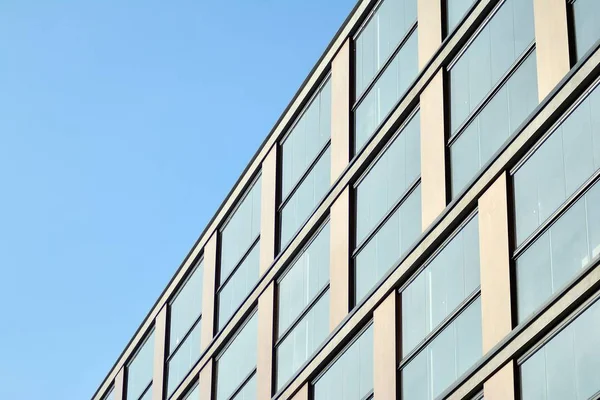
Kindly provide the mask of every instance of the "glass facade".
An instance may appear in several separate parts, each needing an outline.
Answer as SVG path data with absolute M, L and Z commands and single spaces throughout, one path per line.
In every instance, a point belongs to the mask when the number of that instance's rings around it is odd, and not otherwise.
M 147 337 L 127 367 L 126 380 L 126 396 L 127 400 L 144 400 L 152 396 L 153 365 L 154 355 L 154 330 Z
M 597 376 L 600 369 L 600 302 L 597 301 L 549 340 L 520 366 L 521 396 L 523 400 L 537 399 L 544 400 L 560 400 L 564 399 L 583 400 L 597 398 L 600 391 L 600 381 Z
M 355 242 L 357 246 L 354 257 L 355 287 L 355 297 L 357 302 L 361 300 L 375 284 L 411 246 L 421 233 L 421 202 L 419 182 L 420 172 L 420 115 L 416 113 L 387 148 L 356 187 L 356 235 Z
M 451 172 L 451 193 L 454 198 L 488 161 L 506 140 L 534 109 L 538 103 L 537 77 L 535 52 L 529 50 L 534 40 L 533 0 L 506 0 L 478 33 L 453 65 L 449 69 L 450 152 Z
M 219 280 L 220 284 L 217 293 L 218 315 L 218 329 L 221 329 L 258 281 L 259 273 L 259 257 L 261 180 L 260 176 L 249 190 L 221 232 L 221 243 Z
M 313 400 L 360 400 L 373 398 L 374 375 L 373 368 L 373 326 L 371 325 L 348 347 L 338 359 L 333 362 L 317 381 L 313 384 Z
M 569 3 L 573 26 L 571 31 L 574 37 L 574 43 L 576 60 L 581 59 L 595 44 L 600 38 L 600 24 L 598 24 L 598 16 L 600 12 L 600 3 L 596 0 L 570 0 Z
M 446 19 L 445 21 L 446 25 L 446 29 L 447 35 L 453 31 L 469 9 L 477 0 L 445 0 L 444 2 L 446 13 Z

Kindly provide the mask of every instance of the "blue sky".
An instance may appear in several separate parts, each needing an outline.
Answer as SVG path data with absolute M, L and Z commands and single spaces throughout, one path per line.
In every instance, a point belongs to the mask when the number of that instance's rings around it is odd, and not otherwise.
M 0 3 L 0 299 L 0 399 L 51 400 L 89 399 L 246 165 L 354 5 L 356 0 L 234 0 L 228 1 L 188 0 L 167 1 L 151 0 L 5 0 Z

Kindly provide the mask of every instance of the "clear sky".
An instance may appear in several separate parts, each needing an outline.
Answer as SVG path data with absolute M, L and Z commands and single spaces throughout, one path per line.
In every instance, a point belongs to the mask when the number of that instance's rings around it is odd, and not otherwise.
M 102 0 L 4 0 L 0 2 L 0 300 L 0 399 L 35 400 L 84 400 L 89 399 L 287 104 L 352 8 L 356 0 Z

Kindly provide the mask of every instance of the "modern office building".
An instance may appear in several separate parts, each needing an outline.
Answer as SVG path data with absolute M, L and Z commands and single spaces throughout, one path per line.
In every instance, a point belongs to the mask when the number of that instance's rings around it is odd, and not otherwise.
M 367 399 L 591 399 L 600 395 L 600 89 L 600 0 L 360 0 L 351 13 L 99 387 L 92 400 Z

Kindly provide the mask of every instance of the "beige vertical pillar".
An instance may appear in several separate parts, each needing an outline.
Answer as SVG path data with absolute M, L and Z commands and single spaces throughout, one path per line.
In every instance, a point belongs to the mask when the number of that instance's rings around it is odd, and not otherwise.
M 374 394 L 375 398 L 388 399 L 395 399 L 398 393 L 397 382 L 397 370 L 399 349 L 397 337 L 399 333 L 398 329 L 399 323 L 398 319 L 399 313 L 398 314 L 399 303 L 398 294 L 395 290 L 374 310 Z
M 212 359 L 201 369 L 199 376 L 199 400 L 212 400 L 213 376 L 213 361 Z
M 330 330 L 332 330 L 345 318 L 349 310 L 349 282 L 350 276 L 349 265 L 349 261 L 350 250 L 349 246 L 350 188 L 346 187 L 332 205 L 330 211 Z
M 540 101 L 546 97 L 570 69 L 567 12 L 567 0 L 534 0 L 535 37 L 536 43 L 537 68 L 538 76 L 538 92 Z
M 204 270 L 203 283 L 202 306 L 201 346 L 201 351 L 204 351 L 213 339 L 215 314 L 215 292 L 217 260 L 217 242 L 218 232 L 214 232 L 205 245 L 204 250 Z
M 260 275 L 263 275 L 272 264 L 275 254 L 276 236 L 275 238 L 276 216 L 276 192 L 277 152 L 278 146 L 274 145 L 265 158 L 262 163 L 261 182 L 261 219 L 260 252 Z
M 292 400 L 309 400 L 309 383 L 305 383 L 299 391 L 294 395 L 293 394 Z
M 417 0 L 418 34 L 419 69 L 421 70 L 427 63 L 438 49 L 442 42 L 442 21 L 441 0 Z
M 515 366 L 513 361 L 503 367 L 488 379 L 484 384 L 484 396 L 485 400 L 515 400 L 515 376 L 514 378 L 515 370 Z
M 122 400 L 125 398 L 124 393 L 124 374 L 125 368 L 126 367 L 122 366 L 117 374 L 115 378 L 114 385 L 114 400 Z
M 271 282 L 267 288 L 260 296 L 258 302 L 258 328 L 257 377 L 257 399 L 270 399 L 272 394 L 272 369 L 273 365 L 274 307 L 275 283 Z
M 347 39 L 334 58 L 332 62 L 331 83 L 331 183 L 334 183 L 341 174 L 348 164 L 350 159 L 350 109 L 351 105 L 350 92 L 350 58 L 351 48 L 350 39 Z
M 165 360 L 166 340 L 167 318 L 167 306 L 165 303 L 159 312 L 155 320 L 154 339 L 154 357 L 153 372 L 152 395 L 152 400 L 163 400 L 164 396 L 163 392 L 165 379 Z
M 484 354 L 492 348 L 512 330 L 512 321 L 510 287 L 510 262 L 508 220 L 507 187 L 508 173 L 504 172 L 487 190 L 478 201 L 479 214 L 480 265 L 483 349 Z
M 444 125 L 444 112 L 443 71 L 439 70 L 420 95 L 420 124 L 421 146 L 421 179 L 422 225 L 424 230 L 435 220 L 446 207 L 447 194 L 446 173 L 446 147 Z

